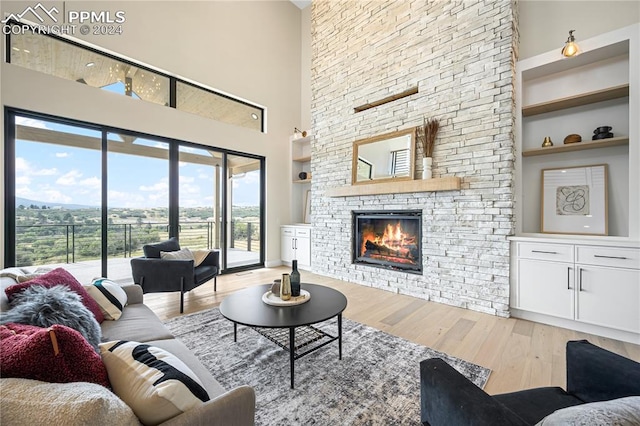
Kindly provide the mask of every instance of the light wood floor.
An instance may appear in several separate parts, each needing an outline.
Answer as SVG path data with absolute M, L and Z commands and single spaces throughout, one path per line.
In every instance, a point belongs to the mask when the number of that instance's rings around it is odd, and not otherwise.
M 568 340 L 583 339 L 640 362 L 640 346 L 518 319 L 506 319 L 397 294 L 301 271 L 302 281 L 320 284 L 335 288 L 346 295 L 349 302 L 343 316 L 383 331 L 449 354 L 491 369 L 492 373 L 485 389 L 490 395 L 541 386 L 566 386 L 565 345 Z M 185 314 L 195 312 L 218 305 L 225 296 L 237 290 L 254 285 L 268 283 L 285 272 L 289 272 L 289 268 L 278 267 L 218 276 L 218 291 L 214 293 L 212 282 L 199 287 L 185 295 Z M 179 293 L 145 294 L 145 302 L 161 319 L 168 319 L 179 315 Z

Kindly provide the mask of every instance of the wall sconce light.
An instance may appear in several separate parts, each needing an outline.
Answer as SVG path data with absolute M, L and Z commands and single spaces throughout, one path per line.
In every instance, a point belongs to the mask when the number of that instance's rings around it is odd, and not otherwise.
M 579 47 L 575 41 L 575 37 L 573 35 L 574 30 L 569 30 L 569 36 L 565 44 L 561 51 L 562 55 L 566 57 L 572 57 L 578 55 L 580 51 Z

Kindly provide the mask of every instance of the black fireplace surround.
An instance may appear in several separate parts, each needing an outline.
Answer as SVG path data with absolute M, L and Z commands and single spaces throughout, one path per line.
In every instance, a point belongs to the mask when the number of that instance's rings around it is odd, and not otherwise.
M 422 212 L 419 210 L 383 211 L 352 211 L 353 240 L 352 253 L 352 260 L 354 264 L 362 264 L 377 267 L 420 274 L 422 273 L 422 250 L 421 246 L 422 236 Z

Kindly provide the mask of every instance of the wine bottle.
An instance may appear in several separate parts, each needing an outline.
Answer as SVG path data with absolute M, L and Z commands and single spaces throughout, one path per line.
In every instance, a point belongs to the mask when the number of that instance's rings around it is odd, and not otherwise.
M 300 274 L 297 268 L 297 260 L 292 260 L 292 272 L 290 273 L 291 293 L 292 297 L 296 297 L 300 296 L 300 291 L 301 287 L 300 282 Z

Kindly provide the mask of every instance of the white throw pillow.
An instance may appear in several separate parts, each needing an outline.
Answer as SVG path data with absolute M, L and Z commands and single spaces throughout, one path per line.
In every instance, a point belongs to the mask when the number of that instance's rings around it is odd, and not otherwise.
M 46 425 L 84 426 L 89 425 L 129 426 L 139 423 L 132 409 L 106 387 L 93 383 L 84 382 L 62 383 L 51 383 L 34 380 L 18 378 L 2 378 L 0 388 L 0 409 L 3 426 Z
M 104 316 L 105 320 L 118 320 L 122 314 L 123 309 L 127 303 L 127 295 L 120 285 L 106 278 L 93 278 L 91 285 L 85 285 L 84 287 L 92 298 L 97 302 Z
M 573 406 L 558 410 L 546 417 L 535 426 L 569 425 L 585 425 L 594 426 L 598 425 L 635 426 L 640 425 L 640 396 L 633 396 L 624 398 L 590 403 Z
M 142 343 L 122 341 L 111 341 L 100 345 L 103 360 L 106 366 L 110 382 L 115 393 L 130 406 L 139 419 L 146 425 L 156 425 L 198 406 L 210 399 L 200 380 L 180 359 L 165 350 Z
M 184 248 L 180 250 L 167 252 L 161 251 L 160 255 L 162 259 L 181 260 L 194 260 L 194 255 L 188 248 Z

